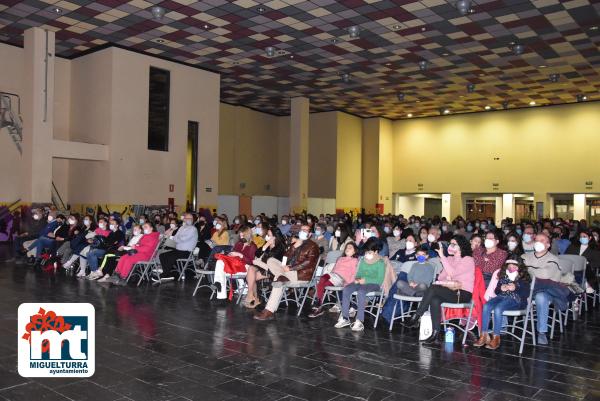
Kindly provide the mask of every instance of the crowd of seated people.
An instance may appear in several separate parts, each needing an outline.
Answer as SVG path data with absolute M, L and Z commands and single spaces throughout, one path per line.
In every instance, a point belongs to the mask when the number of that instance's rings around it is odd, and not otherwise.
M 318 259 L 324 264 L 330 254 L 338 259 L 329 262 L 315 283 L 315 294 L 308 317 L 316 318 L 327 312 L 323 306 L 326 286 L 343 287 L 340 296 L 341 315 L 335 327 L 350 327 L 357 332 L 364 329 L 365 295 L 379 289 L 387 296 L 382 312 L 382 317 L 390 321 L 395 301 L 392 294 L 422 297 L 418 309 L 405 326 L 416 327 L 426 310 L 431 312 L 433 334 L 424 341 L 433 342 L 439 339 L 441 317 L 440 305 L 445 302 L 470 302 L 483 289 L 487 303 L 481 305 L 481 332 L 476 345 L 496 349 L 500 346 L 501 328 L 506 323 L 497 316 L 504 310 L 520 309 L 527 300 L 530 282 L 536 278 L 533 294 L 536 307 L 538 344 L 548 344 L 549 315 L 552 305 L 562 310 L 574 297 L 597 293 L 600 264 L 600 228 L 597 223 L 590 227 L 585 220 L 546 219 L 516 223 L 511 219 L 503 219 L 497 227 L 492 219 L 466 219 L 459 216 L 450 222 L 446 218 L 393 215 L 325 215 L 295 214 L 280 216 L 236 216 L 216 215 L 206 211 L 179 216 L 172 212 L 123 219 L 117 214 L 67 215 L 35 209 L 22 217 L 13 244 L 18 263 L 39 264 L 42 252 L 56 253 L 66 269 L 78 268 L 77 278 L 125 286 L 135 263 L 149 260 L 157 250 L 160 235 L 165 239 L 158 256 L 163 276 L 178 279 L 177 261 L 189 258 L 195 250 L 207 269 L 214 270 L 215 304 L 228 305 L 238 284 L 231 281 L 231 276 L 245 277 L 247 288 L 243 306 L 255 310 L 263 301 L 267 304 L 255 311 L 255 318 L 262 321 L 274 319 L 289 284 L 313 281 Z M 558 255 L 582 255 L 586 260 L 585 280 L 563 271 Z M 397 266 L 407 262 L 412 262 L 409 272 L 398 271 Z M 266 298 L 257 290 L 264 285 L 268 287 Z M 353 308 L 350 302 L 351 294 L 357 294 Z M 395 279 L 387 280 L 390 270 Z M 482 280 L 479 286 L 477 276 L 480 272 Z M 436 262 L 442 267 L 436 272 Z

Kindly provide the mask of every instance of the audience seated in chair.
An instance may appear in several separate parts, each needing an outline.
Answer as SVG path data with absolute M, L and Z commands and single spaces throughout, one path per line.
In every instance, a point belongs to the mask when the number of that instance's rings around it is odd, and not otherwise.
M 129 251 L 133 250 L 140 241 L 144 234 L 143 235 L 142 227 L 135 223 L 132 228 L 132 236 L 126 245 L 119 246 L 114 254 L 106 254 L 103 259 L 101 266 L 103 276 L 97 282 L 107 282 L 113 274 L 121 257 L 127 255 Z
M 129 249 L 126 255 L 121 256 L 116 267 L 115 272 L 107 282 L 121 286 L 125 286 L 127 283 L 127 279 L 132 269 L 136 263 L 149 261 L 153 255 L 159 243 L 160 235 L 158 232 L 154 231 L 151 223 L 147 222 L 142 225 L 143 235 L 130 251 Z
M 86 277 L 90 280 L 96 280 L 100 278 L 104 275 L 101 269 L 99 269 L 99 262 L 103 259 L 105 254 L 113 254 L 125 243 L 125 236 L 123 232 L 120 228 L 119 223 L 113 216 L 109 220 L 109 228 L 110 232 L 106 239 L 97 246 L 90 250 L 87 255 L 87 260 L 90 271 L 90 274 Z
M 173 239 L 175 243 L 175 249 L 161 254 L 159 256 L 160 261 L 163 271 L 161 276 L 164 278 L 173 278 L 178 281 L 179 277 L 179 274 L 175 265 L 178 259 L 187 259 L 196 247 L 198 238 L 198 231 L 194 225 L 194 216 L 190 213 L 185 213 L 182 226 L 178 230 Z

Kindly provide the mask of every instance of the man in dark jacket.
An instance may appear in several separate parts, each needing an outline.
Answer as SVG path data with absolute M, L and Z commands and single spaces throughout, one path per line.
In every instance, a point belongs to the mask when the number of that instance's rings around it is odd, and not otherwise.
M 309 239 L 310 233 L 310 227 L 307 225 L 302 225 L 298 234 L 298 238 L 294 238 L 285 255 L 287 262 L 281 266 L 279 272 L 273 265 L 269 265 L 269 269 L 275 276 L 275 280 L 270 297 L 264 310 L 253 317 L 257 320 L 271 320 L 278 308 L 287 283 L 307 282 L 311 280 L 316 267 L 320 252 L 317 244 Z
M 24 262 L 25 253 L 23 247 L 24 242 L 35 240 L 38 236 L 39 233 L 45 225 L 45 223 L 42 219 L 43 215 L 41 211 L 37 209 L 33 209 L 29 215 L 23 213 L 20 228 L 14 241 L 13 242 L 14 255 L 18 263 Z M 9 259 L 8 262 L 15 260 L 13 259 Z

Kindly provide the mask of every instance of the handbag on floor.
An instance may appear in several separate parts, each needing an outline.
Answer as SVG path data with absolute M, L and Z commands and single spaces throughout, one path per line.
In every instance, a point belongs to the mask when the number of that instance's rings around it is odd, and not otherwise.
M 430 337 L 432 333 L 433 329 L 432 328 L 432 321 L 431 316 L 429 311 L 426 311 L 421 317 L 420 321 L 419 334 L 419 340 L 422 341 Z

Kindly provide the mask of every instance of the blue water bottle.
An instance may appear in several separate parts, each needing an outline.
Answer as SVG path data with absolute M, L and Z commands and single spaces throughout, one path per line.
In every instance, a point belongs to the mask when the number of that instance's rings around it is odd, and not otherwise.
M 453 327 L 447 327 L 445 331 L 445 342 L 448 343 L 454 343 L 454 336 L 455 332 Z

